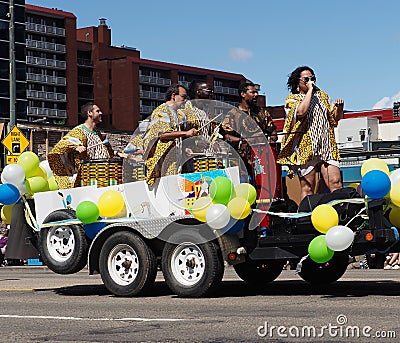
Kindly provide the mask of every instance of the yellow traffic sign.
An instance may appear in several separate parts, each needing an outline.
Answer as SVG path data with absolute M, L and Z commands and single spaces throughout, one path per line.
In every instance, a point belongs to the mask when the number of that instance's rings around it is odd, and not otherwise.
M 8 154 L 7 156 L 6 154 L 6 162 L 7 166 L 9 164 L 17 164 L 18 159 L 20 155 L 21 154 L 13 155 Z
M 20 154 L 29 146 L 29 142 L 20 129 L 16 126 L 13 127 L 13 128 L 6 136 L 2 141 L 2 143 L 7 149 L 11 154 L 16 155 Z

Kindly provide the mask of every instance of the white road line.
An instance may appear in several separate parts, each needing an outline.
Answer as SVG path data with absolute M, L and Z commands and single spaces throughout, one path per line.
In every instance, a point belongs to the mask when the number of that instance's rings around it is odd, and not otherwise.
M 51 319 L 55 320 L 88 321 L 136 321 L 149 322 L 156 321 L 169 322 L 182 321 L 185 319 L 163 318 L 134 318 L 136 317 L 130 318 L 88 318 L 76 317 L 54 316 L 46 316 L 24 315 L 6 315 L 2 314 L 4 315 L 0 315 L 0 318 L 10 318 L 33 319 Z

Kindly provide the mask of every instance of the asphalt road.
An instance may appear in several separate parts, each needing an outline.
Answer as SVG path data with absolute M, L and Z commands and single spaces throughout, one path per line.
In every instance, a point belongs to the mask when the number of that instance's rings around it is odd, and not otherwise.
M 304 282 L 292 271 L 284 271 L 276 281 L 260 289 L 251 288 L 237 278 L 230 267 L 226 273 L 220 290 L 214 298 L 196 299 L 179 298 L 170 293 L 160 274 L 150 296 L 135 298 L 120 298 L 110 295 L 102 284 L 100 276 L 89 276 L 86 271 L 66 276 L 55 274 L 44 267 L 0 267 L 0 342 L 284 342 L 288 341 L 311 342 L 398 342 L 400 335 L 400 270 L 348 270 L 338 282 L 325 287 L 313 287 Z

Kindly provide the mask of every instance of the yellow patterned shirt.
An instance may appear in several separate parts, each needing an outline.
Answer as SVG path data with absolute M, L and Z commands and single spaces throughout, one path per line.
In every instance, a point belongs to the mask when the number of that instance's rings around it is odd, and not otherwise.
M 80 186 L 80 181 L 79 172 L 81 161 L 91 159 L 91 160 L 109 158 L 113 156 L 113 151 L 109 143 L 105 144 L 101 144 L 104 139 L 100 131 L 96 129 L 93 131 L 89 129 L 83 123 L 70 131 L 58 142 L 47 156 L 49 164 L 52 170 L 58 185 L 60 189 L 75 187 Z M 75 149 L 80 145 L 90 148 L 80 154 Z
M 297 119 L 296 112 L 299 105 L 303 100 L 305 95 L 299 94 L 291 94 L 286 98 L 285 107 L 287 113 L 283 131 L 285 135 L 282 140 L 281 150 L 279 154 L 277 162 L 286 165 L 304 165 L 318 157 L 323 161 L 334 160 L 340 161 L 340 154 L 335 140 L 334 129 L 336 122 L 334 118 L 336 107 L 331 106 L 329 96 L 324 92 L 319 90 L 313 94 L 309 109 L 305 116 Z

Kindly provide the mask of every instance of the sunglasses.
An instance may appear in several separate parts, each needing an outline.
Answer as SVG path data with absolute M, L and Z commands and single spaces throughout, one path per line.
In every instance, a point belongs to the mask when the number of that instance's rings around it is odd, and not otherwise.
M 311 80 L 312 81 L 316 81 L 316 79 L 315 75 L 311 75 L 313 76 L 307 77 L 298 78 L 301 80 L 305 83 L 307 83 Z
M 213 94 L 215 92 L 211 89 L 199 89 L 199 91 L 203 91 L 209 93 L 209 94 Z
M 186 94 L 177 94 L 184 99 L 187 99 L 188 97 L 188 95 Z

